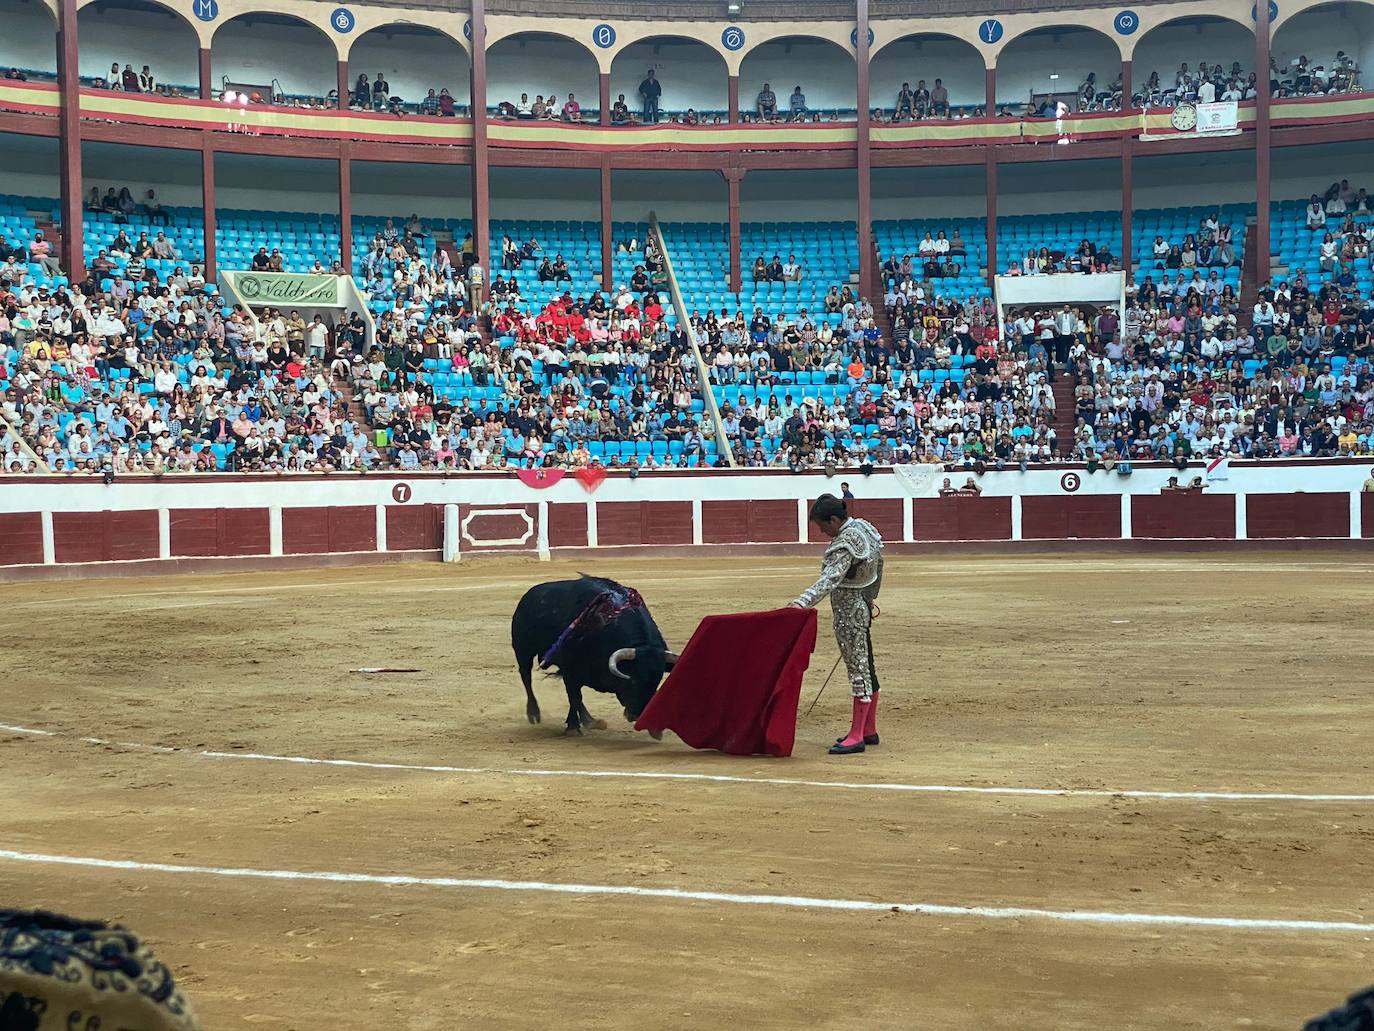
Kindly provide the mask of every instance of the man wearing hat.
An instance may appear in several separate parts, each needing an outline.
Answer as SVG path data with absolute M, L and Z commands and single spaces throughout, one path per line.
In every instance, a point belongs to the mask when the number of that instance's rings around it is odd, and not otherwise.
M 142 1031 L 196 1031 L 200 1026 L 191 1004 L 178 990 L 171 973 L 136 935 L 126 929 L 95 921 L 82 921 L 42 911 L 0 910 L 0 1026 L 31 1031 L 65 1031 L 70 1028 L 124 1028 Z

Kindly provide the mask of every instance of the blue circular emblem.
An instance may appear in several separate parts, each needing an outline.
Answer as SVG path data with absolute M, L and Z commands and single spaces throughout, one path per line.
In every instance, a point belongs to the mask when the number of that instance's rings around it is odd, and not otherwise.
M 1276 0 L 1270 0 L 1268 6 L 1269 16 L 1269 20 L 1271 24 L 1276 21 L 1279 13 L 1279 6 Z M 1258 4 L 1252 5 L 1252 20 L 1258 21 Z
M 740 28 L 736 26 L 730 26 L 723 31 L 721 39 L 723 45 L 726 50 L 734 52 L 740 50 L 744 47 L 746 39 L 744 31 Z
M 217 0 L 193 0 L 192 6 L 195 16 L 200 20 L 204 22 L 213 22 L 218 16 L 219 10 Z
M 472 37 L 472 23 L 470 18 L 464 21 L 463 34 L 466 40 L 471 41 Z
M 603 23 L 595 26 L 592 32 L 592 38 L 594 43 L 598 48 L 607 49 L 615 44 L 617 37 L 616 29 L 610 24 Z
M 995 44 L 1000 41 L 1004 34 L 1004 27 L 1000 20 L 993 18 L 983 20 L 979 25 L 978 32 L 980 40 L 986 44 Z
M 858 49 L 858 31 L 857 26 L 851 32 L 851 46 Z M 870 27 L 867 34 L 868 40 L 868 44 L 871 48 L 875 39 L 875 35 L 874 30 Z
M 1140 19 L 1137 13 L 1131 10 L 1123 10 L 1117 14 L 1114 20 L 1114 28 L 1120 35 L 1127 36 L 1136 32 L 1140 24 Z
M 347 8 L 339 7 L 334 10 L 330 17 L 330 24 L 338 33 L 345 34 L 351 32 L 356 23 L 355 16 Z

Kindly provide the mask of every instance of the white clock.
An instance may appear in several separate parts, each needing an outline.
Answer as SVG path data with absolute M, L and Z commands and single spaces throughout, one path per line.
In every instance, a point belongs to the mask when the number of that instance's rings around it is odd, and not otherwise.
M 1176 130 L 1183 132 L 1193 130 L 1197 125 L 1198 119 L 1197 110 L 1194 104 L 1185 102 L 1177 105 L 1171 114 L 1171 123 Z

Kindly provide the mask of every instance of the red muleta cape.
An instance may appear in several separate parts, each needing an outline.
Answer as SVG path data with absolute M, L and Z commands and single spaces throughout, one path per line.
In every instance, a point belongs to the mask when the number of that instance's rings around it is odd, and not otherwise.
M 707 616 L 698 626 L 666 681 L 636 722 L 635 730 L 657 731 L 671 730 L 691 747 L 741 755 L 791 756 L 794 742 L 800 687 L 816 642 L 817 620 L 815 609 L 786 608 L 765 612 Z

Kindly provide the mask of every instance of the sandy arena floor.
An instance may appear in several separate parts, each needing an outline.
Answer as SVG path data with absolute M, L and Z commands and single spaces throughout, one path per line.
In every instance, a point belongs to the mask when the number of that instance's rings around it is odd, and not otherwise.
M 207 1028 L 391 1029 L 704 1028 L 1270 1028 L 1290 1031 L 1374 978 L 1374 790 L 1369 729 L 1374 718 L 1374 564 L 1361 558 L 1278 552 L 1221 557 L 891 558 L 874 643 L 885 684 L 881 750 L 845 760 L 823 754 L 848 717 L 841 676 L 801 726 L 792 760 L 732 759 L 631 732 L 608 696 L 587 696 L 612 729 L 565 740 L 561 685 L 538 685 L 546 723 L 530 727 L 508 644 L 509 612 L 529 583 L 571 574 L 572 566 L 521 561 L 4 586 L 9 637 L 0 659 L 0 900 L 121 921 L 146 934 L 196 1003 Z M 641 587 L 671 644 L 681 645 L 704 613 L 776 607 L 810 581 L 813 559 L 613 560 L 596 570 Z M 804 709 L 836 657 L 826 621 L 803 695 Z M 202 868 L 182 871 L 61 864 L 53 856 Z M 1077 789 L 1061 794 L 900 789 L 916 786 Z M 721 775 L 723 780 L 585 776 L 604 771 Z M 267 755 L 402 764 L 386 768 L 273 761 Z M 419 674 L 366 678 L 349 668 L 418 665 Z M 894 911 L 862 902 L 934 904 L 968 911 Z M 356 879 L 286 879 L 289 872 L 346 872 Z M 789 896 L 795 905 L 749 903 L 740 896 Z M 225 867 L 280 872 L 275 878 L 231 875 Z M 715 894 L 674 898 L 654 889 Z

